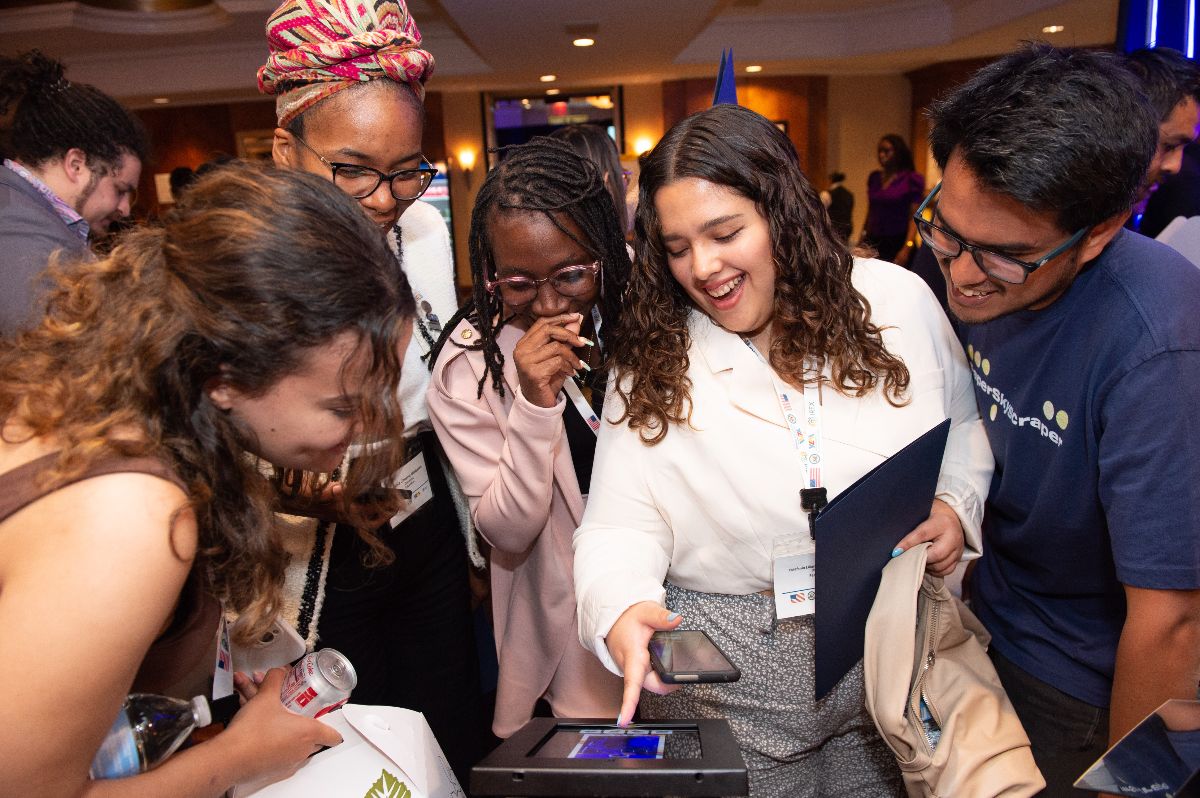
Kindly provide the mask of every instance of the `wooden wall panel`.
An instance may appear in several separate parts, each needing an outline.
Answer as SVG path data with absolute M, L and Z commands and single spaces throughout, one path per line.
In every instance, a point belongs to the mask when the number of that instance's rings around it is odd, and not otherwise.
M 788 136 L 797 150 L 802 169 L 819 189 L 826 183 L 828 79 L 822 76 L 785 76 L 748 79 L 738 76 L 738 98 L 740 104 L 765 116 L 773 121 L 786 123 Z M 714 80 L 705 78 L 668 81 L 663 83 L 663 124 L 668 128 L 689 114 L 710 107 Z

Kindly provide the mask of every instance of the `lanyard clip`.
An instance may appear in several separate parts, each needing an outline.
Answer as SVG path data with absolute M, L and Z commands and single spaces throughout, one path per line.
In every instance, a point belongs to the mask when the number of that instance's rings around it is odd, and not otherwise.
M 801 507 L 808 512 L 810 531 L 810 536 L 815 541 L 815 520 L 820 511 L 827 505 L 827 490 L 823 487 L 814 487 L 800 489 Z

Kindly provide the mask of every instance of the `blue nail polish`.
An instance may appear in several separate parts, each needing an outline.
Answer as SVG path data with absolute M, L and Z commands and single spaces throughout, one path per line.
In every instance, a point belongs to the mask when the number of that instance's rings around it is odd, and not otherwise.
M 894 558 L 900 556 L 905 551 L 901 548 L 897 547 L 891 553 L 891 557 Z
M 667 623 L 673 622 L 681 616 L 675 612 L 670 612 L 667 618 Z

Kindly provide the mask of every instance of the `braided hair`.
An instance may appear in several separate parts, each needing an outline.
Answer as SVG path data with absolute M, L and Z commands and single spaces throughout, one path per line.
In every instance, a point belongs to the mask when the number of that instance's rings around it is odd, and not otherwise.
M 458 347 L 483 351 L 486 372 L 479 381 L 479 397 L 489 377 L 496 394 L 504 396 L 503 373 L 504 359 L 496 342 L 496 336 L 507 322 L 500 297 L 487 291 L 484 283 L 496 277 L 487 222 L 495 210 L 542 212 L 556 227 L 601 263 L 599 308 L 604 325 L 596 333 L 601 353 L 608 351 L 604 339 L 616 330 L 631 266 L 622 228 L 598 168 L 566 143 L 545 137 L 535 137 L 528 144 L 499 148 L 505 159 L 489 173 L 477 196 L 472 214 L 469 243 L 473 287 L 471 297 L 450 320 L 430 355 L 430 365 L 434 364 L 451 333 L 464 318 L 470 320 L 480 334 L 478 343 L 468 346 L 453 342 Z M 564 215 L 583 233 L 583 241 L 559 220 Z
M 6 115 L 11 105 L 15 104 L 9 138 L 5 148 L 12 157 L 24 164 L 35 167 L 65 155 L 68 150 L 77 148 L 85 153 L 89 168 L 100 171 L 117 165 L 124 154 L 130 154 L 145 162 L 148 148 L 145 130 L 137 118 L 114 99 L 92 86 L 72 83 L 65 78 L 63 65 L 35 50 L 14 57 L 0 56 L 0 116 Z

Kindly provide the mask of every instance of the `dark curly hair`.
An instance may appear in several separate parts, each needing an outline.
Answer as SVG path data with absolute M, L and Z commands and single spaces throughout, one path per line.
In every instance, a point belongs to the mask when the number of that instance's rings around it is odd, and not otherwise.
M 93 86 L 72 83 L 66 79 L 63 65 L 35 50 L 14 57 L 0 56 L 0 117 L 7 113 L 10 105 L 15 104 L 6 149 L 16 161 L 35 167 L 62 156 L 75 147 L 85 153 L 89 168 L 102 172 L 115 168 L 125 153 L 145 162 L 148 150 L 146 133 L 139 120 L 115 100 Z
M 1168 47 L 1141 49 L 1127 53 L 1122 64 L 1138 79 L 1144 93 L 1153 106 L 1161 123 L 1167 119 L 1178 105 L 1188 99 L 1200 103 L 1200 68 L 1194 60 L 1188 58 L 1178 51 Z
M 527 144 L 501 148 L 504 160 L 490 172 L 476 199 L 472 214 L 469 245 L 473 286 L 472 297 L 451 319 L 430 355 L 431 368 L 456 325 L 467 317 L 480 332 L 480 342 L 468 348 L 483 350 L 486 371 L 478 386 L 480 397 L 490 375 L 493 390 L 504 396 L 503 371 L 504 359 L 496 343 L 496 335 L 505 323 L 501 299 L 486 291 L 485 282 L 496 277 L 488 226 L 492 212 L 520 211 L 543 213 L 555 226 L 600 262 L 600 311 L 604 323 L 597 335 L 601 352 L 607 351 L 611 336 L 619 326 L 623 298 L 631 267 L 622 229 L 598 167 L 563 141 L 537 136 Z M 585 236 L 581 241 L 559 218 L 570 219 Z
M 642 167 L 636 221 L 636 256 L 622 323 L 611 358 L 618 377 L 617 389 L 625 404 L 621 418 L 650 445 L 663 440 L 671 423 L 682 424 L 690 418 L 689 344 L 688 319 L 694 305 L 669 270 L 654 198 L 659 189 L 678 179 L 695 178 L 726 187 L 753 201 L 759 214 L 768 220 L 776 271 L 773 324 L 776 333 L 769 352 L 770 365 L 787 381 L 797 386 L 811 380 L 805 363 L 830 366 L 833 388 L 848 395 L 865 396 L 882 381 L 889 402 L 902 404 L 910 376 L 903 362 L 885 350 L 879 331 L 870 321 L 870 306 L 851 283 L 852 254 L 834 231 L 820 198 L 801 172 L 797 155 L 787 136 L 765 117 L 738 105 L 722 104 L 692 115 L 675 125 L 650 153 Z
M 362 495 L 400 467 L 402 418 L 395 389 L 400 373 L 399 343 L 415 312 L 412 290 L 389 249 L 357 205 L 329 181 L 303 172 L 233 164 L 209 172 L 186 191 L 161 225 L 130 230 L 106 259 L 55 268 L 56 283 L 40 325 L 19 335 L 0 356 L 0 419 L 7 441 L 53 437 L 62 449 L 49 481 L 81 474 L 91 463 L 112 454 L 155 457 L 165 462 L 184 483 L 201 541 L 194 568 L 214 594 L 250 618 L 246 639 L 264 631 L 278 611 L 285 558 L 271 526 L 275 491 L 246 452 L 256 451 L 252 433 L 208 399 L 206 385 L 219 376 L 245 394 L 258 396 L 300 366 L 308 351 L 350 331 L 368 355 L 365 382 L 357 386 L 359 435 L 378 444 L 347 476 L 346 497 Z

